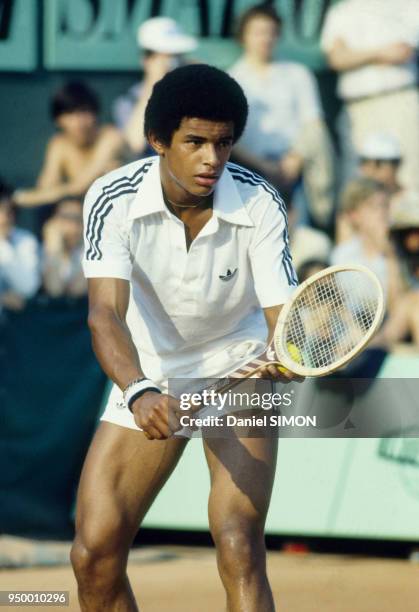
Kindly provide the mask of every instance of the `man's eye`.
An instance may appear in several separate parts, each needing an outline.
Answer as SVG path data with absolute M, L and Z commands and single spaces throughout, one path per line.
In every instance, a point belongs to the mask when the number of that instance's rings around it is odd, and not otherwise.
M 187 143 L 191 143 L 195 145 L 199 145 L 200 143 L 200 141 L 198 140 L 193 139 L 189 139 L 187 142 Z
M 224 148 L 229 147 L 233 144 L 232 143 L 231 140 L 225 140 L 227 141 L 222 141 L 220 142 L 220 146 Z

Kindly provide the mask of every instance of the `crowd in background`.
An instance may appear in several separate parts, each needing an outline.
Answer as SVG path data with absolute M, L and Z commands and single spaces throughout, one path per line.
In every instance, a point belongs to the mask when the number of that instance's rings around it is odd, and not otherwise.
M 244 12 L 239 21 L 236 34 L 243 53 L 229 71 L 244 89 L 249 103 L 249 119 L 244 135 L 233 150 L 233 160 L 264 176 L 280 191 L 288 207 L 292 256 L 301 281 L 330 263 L 361 263 L 372 269 L 382 282 L 387 298 L 386 342 L 411 341 L 419 345 L 419 100 L 417 84 L 417 48 L 419 40 L 419 0 L 407 0 L 402 9 L 396 0 L 342 0 L 328 10 L 320 42 L 330 68 L 338 73 L 338 94 L 342 101 L 335 142 L 331 139 L 332 126 L 326 124 L 316 80 L 308 68 L 296 62 L 277 60 L 275 52 L 282 33 L 282 19 L 270 4 L 257 5 Z M 101 124 L 99 99 L 85 82 L 68 82 L 51 96 L 50 113 L 57 130 L 46 146 L 45 156 L 36 185 L 32 189 L 9 188 L 6 183 L 0 183 L 0 309 L 23 309 L 27 300 L 41 291 L 53 297 L 86 295 L 86 285 L 81 266 L 83 243 L 82 211 L 84 194 L 95 178 L 129 161 L 153 154 L 142 131 L 145 108 L 154 84 L 169 71 L 193 59 L 198 42 L 170 18 L 160 17 L 148 20 L 138 29 L 138 43 L 142 50 L 142 79 L 113 103 L 114 124 Z M 18 206 L 37 209 L 39 236 L 15 226 L 15 211 Z

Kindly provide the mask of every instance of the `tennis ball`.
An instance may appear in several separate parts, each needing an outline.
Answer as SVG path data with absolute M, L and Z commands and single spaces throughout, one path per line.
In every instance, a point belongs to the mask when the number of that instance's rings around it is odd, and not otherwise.
M 302 363 L 302 358 L 300 350 L 297 347 L 294 343 L 290 342 L 287 343 L 287 348 L 290 356 L 293 360 L 294 361 L 298 363 Z M 277 366 L 278 371 L 283 373 L 288 369 L 282 366 Z

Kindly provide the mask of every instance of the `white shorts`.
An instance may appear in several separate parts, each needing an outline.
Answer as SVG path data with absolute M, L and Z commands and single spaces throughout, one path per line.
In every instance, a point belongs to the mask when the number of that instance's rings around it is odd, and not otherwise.
M 121 390 L 115 383 L 112 387 L 104 412 L 99 420 L 110 422 L 131 429 L 141 431 L 135 422 L 133 415 L 126 405 L 123 400 L 123 395 Z M 241 358 L 240 362 L 232 363 L 228 368 L 214 376 L 221 378 L 227 375 L 227 373 L 233 371 L 261 354 L 266 346 L 264 342 L 247 343 L 246 355 Z M 158 386 L 165 392 L 168 392 L 167 381 L 162 383 L 157 381 Z M 184 378 L 177 376 L 183 382 L 193 378 L 190 373 Z M 203 409 L 202 413 L 206 413 L 212 407 Z M 244 342 L 234 348 L 245 345 Z M 202 379 L 202 373 L 201 372 L 198 378 Z M 188 385 L 188 391 L 190 391 L 190 386 Z

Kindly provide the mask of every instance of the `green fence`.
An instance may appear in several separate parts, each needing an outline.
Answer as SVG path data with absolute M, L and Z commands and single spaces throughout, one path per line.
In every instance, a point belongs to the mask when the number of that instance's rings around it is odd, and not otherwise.
M 106 381 L 91 351 L 89 333 L 86 323 L 87 301 L 36 300 L 22 313 L 3 313 L 0 329 L 0 407 L 1 417 L 0 440 L 0 532 L 37 537 L 68 537 L 72 532 L 71 512 L 82 463 L 95 427 Z

